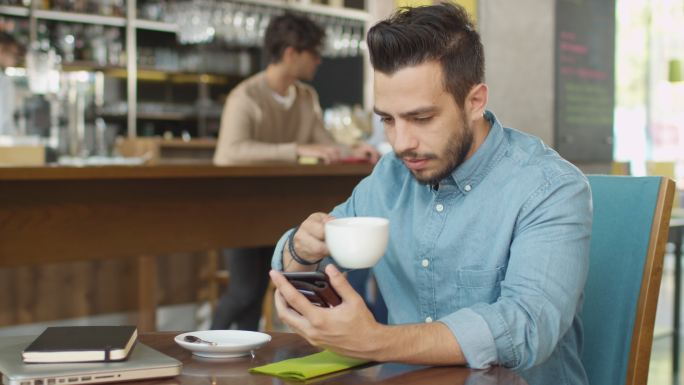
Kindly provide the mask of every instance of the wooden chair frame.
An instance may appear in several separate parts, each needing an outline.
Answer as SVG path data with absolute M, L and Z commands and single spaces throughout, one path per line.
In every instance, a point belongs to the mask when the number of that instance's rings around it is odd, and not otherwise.
M 659 292 L 662 275 L 664 254 L 668 238 L 669 223 L 671 215 L 673 198 L 675 191 L 675 182 L 667 177 L 662 177 L 651 229 L 647 258 L 645 263 L 641 286 L 641 290 L 637 304 L 637 311 L 632 336 L 626 380 L 626 385 L 646 385 L 648 376 L 653 337 L 653 331 Z

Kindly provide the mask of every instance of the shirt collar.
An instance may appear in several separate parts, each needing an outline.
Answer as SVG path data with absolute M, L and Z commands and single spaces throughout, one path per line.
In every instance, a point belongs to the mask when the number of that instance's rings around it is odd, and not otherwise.
M 296 90 L 294 85 L 289 85 L 286 96 L 283 96 L 274 91 L 271 90 L 271 94 L 276 101 L 286 109 L 289 109 L 293 104 L 295 100 L 296 96 Z
M 504 136 L 503 128 L 493 113 L 485 110 L 484 117 L 491 125 L 489 132 L 485 140 L 471 157 L 464 162 L 453 171 L 450 176 L 446 177 L 446 183 L 455 183 L 461 192 L 467 193 L 476 188 L 479 184 L 506 153 L 506 144 Z

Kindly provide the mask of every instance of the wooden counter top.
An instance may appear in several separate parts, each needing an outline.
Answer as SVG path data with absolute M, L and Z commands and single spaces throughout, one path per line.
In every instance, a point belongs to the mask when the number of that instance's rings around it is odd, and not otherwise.
M 186 165 L 174 164 L 172 165 L 111 166 L 86 166 L 82 167 L 62 166 L 22 167 L 0 167 L 0 182 L 11 181 L 85 180 L 150 179 L 176 179 L 253 177 L 257 178 L 270 177 L 363 176 L 368 175 L 371 171 L 373 166 L 369 164 L 300 165 L 269 164 L 230 166 L 219 166 L 200 164 L 190 164 Z
M 273 245 L 284 231 L 302 221 L 312 212 L 329 210 L 346 199 L 360 180 L 371 172 L 372 165 L 341 164 L 337 165 L 275 165 L 218 167 L 211 165 L 188 165 L 52 167 L 30 167 L 0 168 L 0 266 L 16 266 L 93 259 L 201 251 L 229 247 L 252 247 Z

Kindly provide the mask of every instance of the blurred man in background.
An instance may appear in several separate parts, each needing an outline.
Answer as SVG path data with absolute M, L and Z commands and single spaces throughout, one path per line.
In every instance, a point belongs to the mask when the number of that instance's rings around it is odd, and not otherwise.
M 233 89 L 227 99 L 222 115 L 220 132 L 214 159 L 214 164 L 223 165 L 240 163 L 283 162 L 295 163 L 302 157 L 315 158 L 324 163 L 338 162 L 343 156 L 363 157 L 374 163 L 380 157 L 374 148 L 364 143 L 350 149 L 336 143 L 330 133 L 324 128 L 321 108 L 316 91 L 301 80 L 312 80 L 320 63 L 325 33 L 323 29 L 305 16 L 287 13 L 273 19 L 266 30 L 264 41 L 264 54 L 268 64 L 265 70 L 245 80 Z M 224 250 L 224 261 L 230 271 L 229 285 L 219 302 L 211 325 L 211 329 L 228 329 L 234 322 L 239 330 L 257 330 L 261 314 L 262 301 L 269 282 L 268 274 L 273 247 Z
M 266 69 L 245 80 L 231 91 L 226 102 L 222 116 L 219 140 L 213 162 L 222 165 L 227 164 L 270 161 L 295 162 L 301 157 L 314 157 L 326 163 L 338 161 L 344 155 L 364 156 L 375 163 L 379 155 L 373 148 L 363 143 L 349 150 L 336 144 L 331 134 L 324 128 L 321 109 L 316 91 L 300 80 L 312 80 L 321 61 L 321 52 L 325 35 L 323 29 L 304 16 L 285 14 L 274 19 L 267 29 L 264 41 L 264 54 L 269 64 Z

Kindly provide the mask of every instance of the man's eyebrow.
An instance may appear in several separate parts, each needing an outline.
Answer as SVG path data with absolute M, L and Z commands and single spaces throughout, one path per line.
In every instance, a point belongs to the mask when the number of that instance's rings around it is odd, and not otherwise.
M 378 107 L 373 107 L 373 112 L 378 115 L 383 116 L 388 116 L 391 114 L 382 111 L 377 108 Z
M 400 113 L 399 115 L 403 118 L 408 118 L 422 115 L 436 112 L 439 109 L 435 106 L 428 106 L 426 107 L 420 107 L 410 111 Z
M 429 113 L 433 113 L 439 110 L 439 108 L 435 106 L 427 106 L 425 107 L 421 107 L 405 112 L 400 113 L 399 116 L 403 118 L 408 118 L 418 116 Z M 374 107 L 373 110 L 377 115 L 384 116 L 391 116 L 391 114 L 380 110 L 376 107 Z

